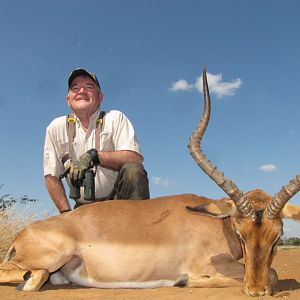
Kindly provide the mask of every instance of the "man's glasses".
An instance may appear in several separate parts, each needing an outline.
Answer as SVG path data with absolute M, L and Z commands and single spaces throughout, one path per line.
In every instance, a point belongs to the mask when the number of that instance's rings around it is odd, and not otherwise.
M 80 85 L 76 84 L 72 86 L 71 85 L 70 89 L 73 93 L 77 93 L 80 92 L 81 88 L 82 88 L 88 92 L 93 92 L 98 88 L 96 87 L 92 84 L 88 84 Z

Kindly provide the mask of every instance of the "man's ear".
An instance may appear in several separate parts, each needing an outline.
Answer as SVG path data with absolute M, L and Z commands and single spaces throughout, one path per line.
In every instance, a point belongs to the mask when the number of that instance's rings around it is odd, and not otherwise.
M 102 103 L 104 98 L 104 93 L 103 95 L 102 91 L 99 91 L 99 93 L 100 105 Z
M 69 95 L 66 96 L 66 101 L 68 105 L 69 106 L 70 106 L 69 99 Z
M 225 218 L 234 215 L 236 211 L 236 206 L 235 206 L 233 201 L 228 199 L 224 199 L 220 200 L 216 200 L 209 203 L 204 204 L 197 206 L 186 206 L 187 209 L 194 212 L 198 213 L 201 215 L 203 215 L 215 218 Z

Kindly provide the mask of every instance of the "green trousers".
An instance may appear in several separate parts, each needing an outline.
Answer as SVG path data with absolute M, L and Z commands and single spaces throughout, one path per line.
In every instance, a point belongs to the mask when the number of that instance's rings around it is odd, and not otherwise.
M 150 198 L 149 185 L 149 181 L 147 175 L 147 173 L 142 164 L 128 163 L 123 165 L 120 171 L 114 184 L 114 187 L 110 194 L 106 197 L 101 199 L 96 199 L 95 202 L 117 199 L 123 199 L 142 200 Z M 76 202 L 74 208 L 77 208 L 85 203 Z

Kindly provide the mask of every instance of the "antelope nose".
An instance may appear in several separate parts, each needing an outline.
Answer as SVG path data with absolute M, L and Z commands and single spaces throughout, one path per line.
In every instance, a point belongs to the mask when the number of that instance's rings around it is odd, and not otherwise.
M 253 297 L 257 297 L 266 295 L 270 295 L 270 292 L 268 288 L 267 287 L 265 288 L 260 289 L 254 288 L 252 288 L 248 286 L 246 286 L 244 291 L 245 293 L 246 294 Z

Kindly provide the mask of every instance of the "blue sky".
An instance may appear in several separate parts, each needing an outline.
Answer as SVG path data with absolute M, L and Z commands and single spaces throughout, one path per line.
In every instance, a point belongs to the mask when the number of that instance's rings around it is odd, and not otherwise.
M 57 213 L 45 189 L 42 168 L 43 145 L 46 126 L 56 117 L 69 113 L 65 100 L 68 73 L 76 67 L 84 67 L 98 74 L 105 97 L 103 109 L 118 109 L 124 112 L 134 124 L 145 158 L 145 165 L 148 172 L 152 197 L 184 193 L 193 193 L 215 198 L 226 196 L 199 168 L 192 159 L 187 148 L 188 139 L 201 117 L 203 100 L 198 84 L 203 64 L 207 66 L 212 102 L 211 120 L 202 144 L 203 151 L 216 165 L 244 191 L 260 187 L 272 195 L 297 174 L 300 168 L 300 112 L 299 108 L 300 52 L 300 1 L 271 0 L 261 1 L 233 1 L 121 0 L 99 1 L 33 0 L 24 1 L 4 0 L 0 2 L 0 80 L 1 142 L 0 155 L 2 194 L 9 193 L 16 197 L 26 194 L 39 200 L 38 210 Z M 285 235 L 299 235 L 299 223 L 285 222 Z M 300 194 L 294 197 L 290 202 L 300 205 Z

